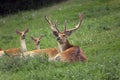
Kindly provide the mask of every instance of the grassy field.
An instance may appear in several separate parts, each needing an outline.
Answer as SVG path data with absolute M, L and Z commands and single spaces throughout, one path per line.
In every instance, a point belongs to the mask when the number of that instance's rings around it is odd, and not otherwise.
M 69 40 L 72 44 L 77 45 L 81 47 L 85 53 L 88 59 L 88 62 L 84 63 L 82 62 L 70 63 L 52 62 L 48 62 L 46 57 L 40 58 L 36 56 L 34 59 L 28 58 L 29 59 L 24 59 L 22 60 L 16 57 L 17 58 L 10 58 L 6 56 L 0 58 L 0 80 L 120 80 L 120 60 L 119 62 L 120 56 L 120 0 L 68 0 L 68 1 L 40 9 L 36 10 L 27 11 L 23 12 L 19 12 L 15 14 L 8 15 L 4 17 L 0 16 L 0 47 L 4 49 L 19 47 L 20 45 L 19 37 L 15 32 L 16 29 L 20 30 L 24 30 L 25 28 L 29 28 L 30 30 L 26 37 L 26 41 L 28 50 L 32 50 L 34 47 L 31 39 L 30 38 L 31 34 L 33 36 L 38 36 L 42 34 L 44 35 L 44 38 L 42 39 L 40 44 L 42 48 L 57 47 L 57 43 L 55 37 L 54 37 L 50 28 L 46 21 L 45 22 L 44 16 L 46 15 L 50 16 L 55 22 L 56 18 L 59 22 L 59 29 L 63 30 L 64 22 L 66 19 L 67 21 L 67 28 L 69 29 L 74 27 L 77 23 L 79 19 L 78 20 L 78 16 L 79 12 L 84 14 L 83 24 L 82 22 L 81 28 L 76 31 L 70 36 Z

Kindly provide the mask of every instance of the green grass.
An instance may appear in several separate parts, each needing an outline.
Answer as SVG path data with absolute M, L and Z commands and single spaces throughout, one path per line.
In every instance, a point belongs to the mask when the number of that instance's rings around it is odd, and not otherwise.
M 80 46 L 82 48 L 88 59 L 88 62 L 84 63 L 80 62 L 71 63 L 53 62 L 48 62 L 46 56 L 45 58 L 41 58 L 37 57 L 33 59 L 29 58 L 28 59 L 10 58 L 5 56 L 2 58 L 0 58 L 0 80 L 120 80 L 120 60 L 119 62 L 120 56 L 120 0 L 69 0 L 67 1 L 59 4 L 55 4 L 52 6 L 46 7 L 41 9 L 22 12 L 17 13 L 13 15 L 9 15 L 5 17 L 0 16 L 0 47 L 4 49 L 15 48 L 13 47 L 18 47 L 20 46 L 19 37 L 15 32 L 16 29 L 23 30 L 28 27 L 30 30 L 26 37 L 26 41 L 28 50 L 32 50 L 34 46 L 33 45 L 32 41 L 30 38 L 31 34 L 33 36 L 38 36 L 42 34 L 44 35 L 44 37 L 41 41 L 40 46 L 41 44 L 41 48 L 56 47 L 57 47 L 57 43 L 55 37 L 54 37 L 50 28 L 46 21 L 45 22 L 44 16 L 46 15 L 50 16 L 55 22 L 56 18 L 59 22 L 59 26 L 58 26 L 60 30 L 63 30 L 64 22 L 66 19 L 67 21 L 67 27 L 68 29 L 72 28 L 77 24 L 78 20 L 78 16 L 79 12 L 84 14 L 83 24 L 82 22 L 81 28 L 77 30 L 70 36 L 69 40 L 72 44 Z

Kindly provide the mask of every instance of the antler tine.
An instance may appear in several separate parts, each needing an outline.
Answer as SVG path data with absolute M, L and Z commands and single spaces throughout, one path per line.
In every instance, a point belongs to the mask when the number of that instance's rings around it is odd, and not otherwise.
M 64 32 L 66 32 L 66 25 L 67 21 L 65 19 L 64 28 Z
M 45 18 L 49 24 L 52 30 L 54 31 L 58 31 L 57 27 L 56 29 L 56 24 L 53 24 L 50 19 L 46 16 L 45 17 Z
M 58 28 L 57 27 L 58 23 L 57 19 L 55 22 L 55 26 L 54 26 L 57 31 L 60 32 Z
M 73 31 L 78 29 L 81 25 L 83 19 L 83 15 L 81 13 L 79 16 L 80 21 L 75 27 L 75 28 L 68 30 L 66 31 Z

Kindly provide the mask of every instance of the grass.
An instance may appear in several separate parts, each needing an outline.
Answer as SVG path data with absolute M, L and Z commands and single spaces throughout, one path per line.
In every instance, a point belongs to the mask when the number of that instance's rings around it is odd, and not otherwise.
M 0 59 L 0 80 L 57 80 L 55 79 L 62 80 L 120 80 L 120 69 L 119 71 L 120 65 L 120 60 L 119 62 L 120 54 L 120 21 L 120 0 L 85 0 L 69 0 L 67 1 L 59 4 L 55 4 L 52 6 L 46 7 L 41 9 L 22 12 L 19 12 L 13 15 L 9 15 L 5 17 L 0 16 L 0 47 L 4 49 L 15 48 L 13 47 L 18 47 L 20 46 L 19 41 L 19 37 L 15 32 L 16 29 L 23 30 L 28 27 L 30 30 L 26 37 L 27 46 L 28 50 L 32 50 L 34 46 L 30 38 L 31 35 L 36 36 L 42 35 L 43 33 L 44 37 L 41 41 L 41 48 L 56 47 L 57 47 L 57 43 L 55 37 L 53 36 L 51 31 L 47 23 L 44 18 L 45 14 L 46 15 L 50 16 L 55 22 L 56 18 L 59 22 L 59 26 L 60 30 L 63 30 L 64 22 L 66 19 L 67 21 L 67 27 L 68 29 L 72 28 L 77 24 L 78 20 L 78 16 L 79 12 L 84 14 L 84 19 L 80 29 L 76 30 L 70 37 L 69 39 L 72 44 L 77 45 L 81 47 L 85 53 L 88 59 L 87 63 L 78 62 L 72 63 L 64 63 L 48 62 L 46 57 L 42 58 L 37 57 L 37 56 L 33 59 L 30 58 L 26 59 L 12 58 L 7 57 L 5 56 L 1 58 Z

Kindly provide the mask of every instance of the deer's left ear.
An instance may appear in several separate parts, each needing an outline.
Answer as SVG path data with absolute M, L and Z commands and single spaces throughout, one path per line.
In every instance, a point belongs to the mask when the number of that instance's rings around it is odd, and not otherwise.
M 34 42 L 35 40 L 33 36 L 32 35 L 31 38 Z
M 58 36 L 58 32 L 57 31 L 53 31 L 53 33 L 57 38 Z
M 64 33 L 68 36 L 70 36 L 72 33 L 72 31 L 67 31 Z
M 29 28 L 28 27 L 25 31 L 25 33 L 29 32 Z
M 21 32 L 18 30 L 16 30 L 16 33 L 20 35 L 21 35 Z

